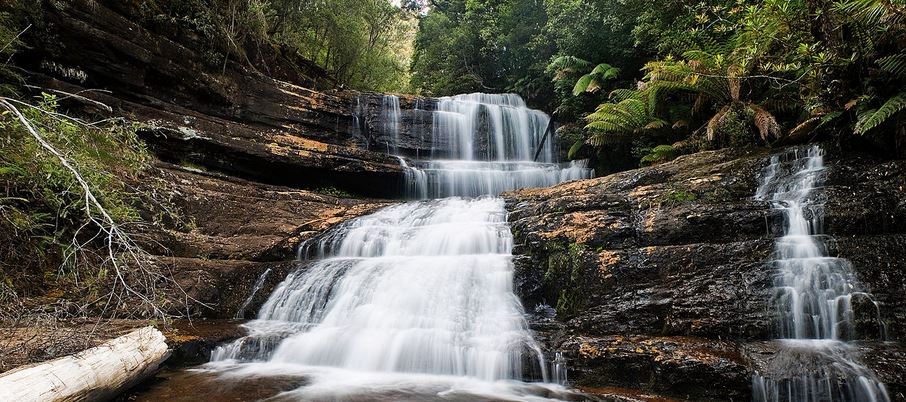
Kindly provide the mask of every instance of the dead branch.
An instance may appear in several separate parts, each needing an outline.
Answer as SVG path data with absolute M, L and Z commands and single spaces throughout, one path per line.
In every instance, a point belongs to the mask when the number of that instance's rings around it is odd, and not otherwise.
M 107 307 L 113 302 L 118 286 L 127 294 L 135 297 L 152 310 L 154 316 L 164 318 L 168 316 L 155 300 L 157 283 L 167 279 L 153 267 L 153 257 L 136 244 L 129 235 L 119 225 L 96 197 L 89 184 L 74 165 L 58 150 L 44 138 L 36 127 L 14 104 L 20 102 L 0 96 L 0 107 L 11 112 L 27 131 L 45 150 L 56 158 L 71 174 L 81 188 L 85 203 L 85 215 L 89 222 L 99 228 L 99 234 L 104 236 L 106 260 L 114 270 L 114 278 Z M 74 248 L 83 249 L 81 245 L 74 243 Z

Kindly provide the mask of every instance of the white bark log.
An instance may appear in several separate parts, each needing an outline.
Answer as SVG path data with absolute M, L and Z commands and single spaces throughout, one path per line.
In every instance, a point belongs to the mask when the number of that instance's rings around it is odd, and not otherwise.
M 101 401 L 112 397 L 156 371 L 169 354 L 165 339 L 161 332 L 151 327 L 144 327 L 95 347 L 73 355 L 34 365 L 20 368 L 0 375 L 0 402 L 38 402 Z

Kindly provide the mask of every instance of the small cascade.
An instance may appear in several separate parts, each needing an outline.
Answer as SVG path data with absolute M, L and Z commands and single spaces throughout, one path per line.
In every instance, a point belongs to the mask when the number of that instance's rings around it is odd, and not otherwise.
M 422 98 L 416 98 L 413 108 L 416 114 L 415 122 L 416 126 L 422 126 L 426 123 L 424 117 L 424 113 L 427 109 L 426 110 L 425 100 Z M 422 157 L 418 148 L 416 148 L 416 152 L 415 156 L 417 159 Z M 422 133 L 420 139 L 419 137 L 419 142 L 424 141 L 424 137 Z
M 259 312 L 258 320 L 246 324 L 251 334 L 214 352 L 214 361 L 257 361 L 279 364 L 341 368 L 355 372 L 377 372 L 461 376 L 485 381 L 520 380 L 526 371 L 540 372 L 545 381 L 551 380 L 543 354 L 528 329 L 520 302 L 513 292 L 512 236 L 506 223 L 506 212 L 501 199 L 488 198 L 472 199 L 449 198 L 443 200 L 409 203 L 383 209 L 375 214 L 352 220 L 328 232 L 301 253 L 318 257 L 308 268 L 291 273 L 275 290 Z M 558 379 L 566 380 L 562 359 L 554 364 Z
M 763 173 L 763 179 L 755 198 L 771 201 L 773 208 L 782 212 L 784 219 L 784 235 L 775 241 L 774 260 L 771 265 L 776 271 L 774 296 L 771 302 L 778 310 L 778 325 L 781 347 L 765 373 L 758 373 L 753 378 L 754 400 L 778 402 L 810 401 L 819 402 L 854 401 L 877 402 L 890 401 L 886 390 L 870 370 L 859 363 L 853 356 L 852 347 L 844 341 L 855 338 L 853 302 L 854 295 L 870 299 L 870 295 L 860 290 L 849 260 L 829 256 L 823 229 L 823 194 L 820 189 L 826 174 L 823 149 L 816 145 L 805 148 L 797 148 L 773 157 Z
M 568 381 L 567 366 L 566 361 L 561 352 L 556 352 L 555 357 L 552 363 L 552 382 L 562 385 L 567 385 Z
M 401 113 L 399 97 L 394 95 L 384 95 L 382 100 L 381 117 L 382 125 L 381 129 L 383 134 L 388 138 L 392 138 L 392 144 L 388 142 L 388 148 L 387 152 L 392 155 L 399 155 L 398 149 Z
M 253 300 L 255 296 L 262 287 L 267 277 L 271 271 L 271 268 L 268 268 L 259 276 L 254 285 L 250 294 L 237 311 L 234 318 L 239 319 L 244 318 L 246 310 Z
M 405 187 L 409 196 L 415 198 L 434 198 L 460 196 L 496 195 L 503 192 L 523 188 L 552 186 L 564 181 L 591 178 L 594 173 L 585 162 L 574 162 L 563 168 L 557 163 L 553 135 L 545 136 L 551 118 L 542 112 L 529 109 L 517 94 L 488 94 L 476 93 L 439 99 L 436 110 L 433 114 L 432 159 L 414 161 L 406 166 Z M 435 154 L 442 152 L 443 158 Z
M 531 161 L 548 125 L 550 118 L 542 112 L 527 108 L 523 100 L 516 94 L 491 94 L 475 93 L 439 99 L 434 119 L 434 139 L 447 142 L 439 146 L 450 150 L 451 158 L 461 160 L 477 160 L 500 161 L 512 160 Z M 543 146 L 541 162 L 553 163 L 552 141 L 547 140 Z M 480 141 L 487 142 L 486 151 L 482 156 L 476 152 Z M 481 134 L 487 137 L 480 138 Z

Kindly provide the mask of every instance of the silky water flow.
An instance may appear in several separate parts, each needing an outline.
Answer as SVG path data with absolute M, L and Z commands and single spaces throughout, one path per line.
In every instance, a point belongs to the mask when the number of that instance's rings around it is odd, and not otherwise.
M 472 94 L 441 99 L 434 114 L 434 138 L 451 151 L 444 160 L 412 161 L 398 157 L 406 172 L 408 196 L 421 199 L 440 198 L 392 206 L 341 224 L 300 247 L 300 267 L 279 284 L 259 311 L 257 318 L 244 325 L 250 334 L 216 349 L 208 369 L 218 369 L 228 376 L 271 376 L 304 375 L 306 384 L 277 396 L 286 400 L 535 400 L 570 399 L 572 394 L 561 385 L 567 374 L 561 357 L 548 362 L 527 326 L 524 310 L 513 290 L 513 238 L 507 223 L 503 199 L 494 197 L 501 192 L 521 188 L 553 185 L 563 181 L 591 177 L 592 171 L 579 162 L 563 168 L 556 164 L 552 136 L 544 137 L 549 118 L 541 112 L 529 109 L 517 95 Z M 383 130 L 400 131 L 399 98 L 389 97 L 382 102 Z M 490 122 L 488 151 L 477 152 L 480 118 Z M 532 160 L 540 146 L 541 162 Z
M 753 375 L 753 400 L 760 402 L 890 402 L 885 388 L 872 371 L 858 361 L 855 346 L 848 342 L 855 337 L 853 301 L 858 300 L 877 307 L 869 294 L 861 290 L 848 260 L 830 256 L 828 250 L 831 238 L 823 234 L 823 184 L 827 172 L 824 163 L 824 151 L 817 145 L 794 149 L 772 157 L 764 172 L 756 198 L 767 201 L 784 216 L 784 235 L 775 240 L 774 259 L 768 267 L 775 270 L 775 291 L 771 304 L 776 308 L 778 319 L 779 349 L 764 371 Z M 870 317 L 877 320 L 877 334 L 869 334 L 881 339 L 885 338 L 884 327 L 879 317 Z

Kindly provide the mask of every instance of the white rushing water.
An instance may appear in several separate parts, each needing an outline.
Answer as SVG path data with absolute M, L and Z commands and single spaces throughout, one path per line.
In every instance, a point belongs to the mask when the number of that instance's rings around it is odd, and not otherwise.
M 561 182 L 593 177 L 593 172 L 584 161 L 571 163 L 565 167 L 557 163 L 554 134 L 545 135 L 551 119 L 545 113 L 528 108 L 520 97 L 514 94 L 488 94 L 476 93 L 441 98 L 433 115 L 432 148 L 444 157 L 427 160 L 416 160 L 406 166 L 406 190 L 411 197 L 423 199 L 462 196 L 496 195 L 502 192 L 523 188 L 552 186 Z
M 763 180 L 755 198 L 769 201 L 784 216 L 784 235 L 776 240 L 773 265 L 776 269 L 774 304 L 778 310 L 781 348 L 771 363 L 770 372 L 753 376 L 753 397 L 755 401 L 814 402 L 859 401 L 871 402 L 890 401 L 886 390 L 870 370 L 859 363 L 851 346 L 844 341 L 855 336 L 852 297 L 860 296 L 870 300 L 870 294 L 860 291 L 849 260 L 829 256 L 823 229 L 823 195 L 820 190 L 826 174 L 823 149 L 816 145 L 805 148 L 795 148 L 785 153 L 773 156 L 763 175 Z
M 381 116 L 381 120 L 383 124 L 381 128 L 383 134 L 392 139 L 392 144 L 388 143 L 388 147 L 387 152 L 394 155 L 398 153 L 397 146 L 399 139 L 399 134 L 401 115 L 399 97 L 394 95 L 385 95 L 382 100 Z
M 400 204 L 338 225 L 321 236 L 300 246 L 300 258 L 307 261 L 306 267 L 293 272 L 274 290 L 254 321 L 244 324 L 251 334 L 214 351 L 212 367 L 224 366 L 233 375 L 284 375 L 303 372 L 310 384 L 283 395 L 284 399 L 319 400 L 431 400 L 544 400 L 568 397 L 569 393 L 555 382 L 567 379 L 563 358 L 548 363 L 525 321 L 523 308 L 513 290 L 513 240 L 502 199 L 486 196 L 477 198 L 456 197 Z M 407 190 L 416 198 L 495 195 L 502 191 L 533 186 L 545 186 L 590 176 L 591 172 L 582 162 L 563 169 L 553 162 L 552 140 L 541 146 L 544 163 L 531 162 L 549 121 L 545 114 L 527 109 L 517 95 L 479 95 L 443 99 L 435 113 L 435 130 L 445 131 L 434 138 L 450 138 L 455 160 L 424 161 L 426 168 L 409 167 L 405 158 L 398 158 L 417 184 Z M 490 121 L 493 150 L 484 160 L 474 160 L 479 120 Z M 385 96 L 383 111 L 387 130 L 399 130 L 399 101 Z

